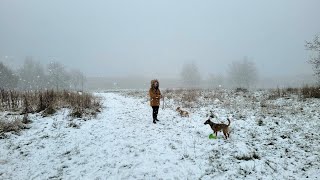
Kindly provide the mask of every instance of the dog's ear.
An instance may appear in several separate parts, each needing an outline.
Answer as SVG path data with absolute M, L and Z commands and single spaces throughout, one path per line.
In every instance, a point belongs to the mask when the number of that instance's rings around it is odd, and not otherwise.
M 206 115 L 209 117 L 209 119 L 214 118 L 214 114 L 212 110 L 210 110 L 210 113 Z
M 210 120 L 211 112 L 211 110 L 210 112 L 206 114 L 206 118 L 207 116 Z

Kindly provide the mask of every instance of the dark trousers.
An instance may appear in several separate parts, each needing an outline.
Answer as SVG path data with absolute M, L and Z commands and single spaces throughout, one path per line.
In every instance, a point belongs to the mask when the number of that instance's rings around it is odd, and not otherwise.
M 153 120 L 156 120 L 157 118 L 159 107 L 160 106 L 152 106 L 153 112 Z

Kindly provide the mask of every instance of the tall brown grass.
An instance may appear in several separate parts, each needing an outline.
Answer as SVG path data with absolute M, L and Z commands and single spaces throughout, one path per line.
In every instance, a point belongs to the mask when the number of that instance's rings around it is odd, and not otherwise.
M 100 100 L 96 97 L 89 93 L 81 93 L 69 91 L 56 91 L 52 90 L 40 91 L 24 91 L 4 90 L 0 90 L 0 111 L 8 111 L 21 112 L 21 114 L 40 112 L 45 116 L 51 115 L 61 108 L 69 108 L 75 111 L 82 113 L 89 111 L 94 112 L 99 112 L 99 108 L 101 108 L 101 104 Z
M 301 88 L 301 93 L 304 98 L 320 98 L 320 86 L 303 86 L 305 87 Z

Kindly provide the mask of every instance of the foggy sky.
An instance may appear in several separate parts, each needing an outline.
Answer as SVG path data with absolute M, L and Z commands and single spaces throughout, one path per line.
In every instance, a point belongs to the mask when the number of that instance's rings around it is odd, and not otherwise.
M 90 76 L 122 76 L 139 75 L 151 77 L 169 77 L 179 75 L 184 62 L 196 62 L 204 79 L 209 73 L 218 74 L 225 74 L 228 65 L 233 61 L 242 59 L 247 56 L 256 63 L 261 76 L 302 74 L 306 73 L 312 74 L 311 66 L 306 63 L 308 54 L 304 47 L 305 40 L 310 40 L 320 31 L 319 14 L 320 0 L 286 0 L 258 1 L 254 0 L 232 1 L 225 1 L 203 0 L 199 1 L 181 0 L 163 0 L 159 1 L 141 0 L 88 1 L 72 0 L 30 0 L 26 1 L 12 0 L 0 0 L 0 60 L 16 63 L 23 61 L 26 56 L 32 56 L 45 64 L 53 60 L 61 62 L 70 68 L 78 68 Z

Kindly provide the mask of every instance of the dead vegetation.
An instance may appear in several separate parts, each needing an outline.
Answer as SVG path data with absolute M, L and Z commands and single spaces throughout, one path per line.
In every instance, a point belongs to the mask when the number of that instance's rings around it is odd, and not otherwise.
M 305 86 L 301 89 L 301 93 L 304 98 L 320 98 L 320 86 Z
M 248 161 L 258 159 L 260 159 L 260 156 L 256 153 L 258 152 L 254 152 L 250 154 L 247 154 L 237 155 L 234 157 L 238 160 L 243 161 Z
M 163 92 L 163 94 L 167 100 L 172 100 L 176 106 L 180 106 L 184 108 L 189 108 L 189 109 L 202 107 L 207 105 L 211 105 L 218 101 L 219 102 L 223 102 L 225 99 L 225 94 L 224 90 L 214 89 L 216 90 L 211 90 L 191 89 L 180 89 L 170 90 L 168 89 Z
M 6 138 L 5 137 L 5 133 L 10 132 L 18 133 L 23 129 L 26 127 L 24 123 L 23 123 L 21 119 L 16 118 L 12 120 L 5 120 L 1 118 L 0 121 L 0 139 Z
M 55 91 L 51 90 L 43 91 L 29 91 L 25 92 L 9 90 L 9 91 L 4 90 L 0 90 L 0 111 L 19 112 L 22 114 L 35 113 L 40 113 L 44 116 L 48 116 L 52 115 L 62 108 L 67 108 L 72 109 L 73 113 L 69 114 L 73 117 L 82 117 L 88 115 L 95 115 L 100 112 L 101 104 L 100 100 L 96 97 L 89 93 L 82 93 L 67 91 Z
M 280 98 L 287 98 L 293 95 L 297 96 L 301 99 L 312 98 L 320 98 L 320 86 L 309 86 L 307 85 L 301 88 L 281 88 L 283 89 L 278 88 L 276 89 L 270 90 L 270 93 L 268 97 L 269 100 L 274 100 Z
M 185 109 L 191 113 L 202 107 L 210 107 L 209 111 L 216 108 L 223 107 L 232 116 L 237 119 L 241 119 L 245 120 L 246 118 L 251 116 L 262 117 L 283 117 L 286 112 L 297 115 L 299 114 L 303 115 L 305 111 L 298 102 L 301 101 L 313 101 L 313 98 L 319 98 L 320 87 L 312 86 L 305 86 L 301 88 L 280 88 L 265 90 L 259 89 L 261 90 L 233 89 L 235 90 L 221 89 L 164 89 L 161 91 L 165 99 L 164 107 L 174 110 L 178 107 Z M 121 92 L 123 95 L 143 99 L 142 103 L 148 103 L 149 99 L 147 91 L 129 91 Z M 249 115 L 248 112 L 254 112 Z M 264 123 L 260 123 L 261 126 Z
M 0 118 L 0 138 L 4 138 L 6 132 L 11 132 L 18 133 L 22 129 L 26 128 L 31 121 L 29 118 L 29 114 L 36 113 L 40 113 L 44 117 L 51 116 L 61 109 L 66 108 L 70 109 L 69 117 L 76 118 L 89 118 L 94 117 L 100 112 L 102 107 L 100 99 L 96 97 L 89 93 L 76 92 L 66 91 L 55 91 L 51 90 L 41 91 L 23 91 L 4 90 L 0 90 L 0 112 L 2 111 L 11 112 L 2 115 L 6 115 L 1 117 Z M 75 127 L 74 124 L 69 127 Z

